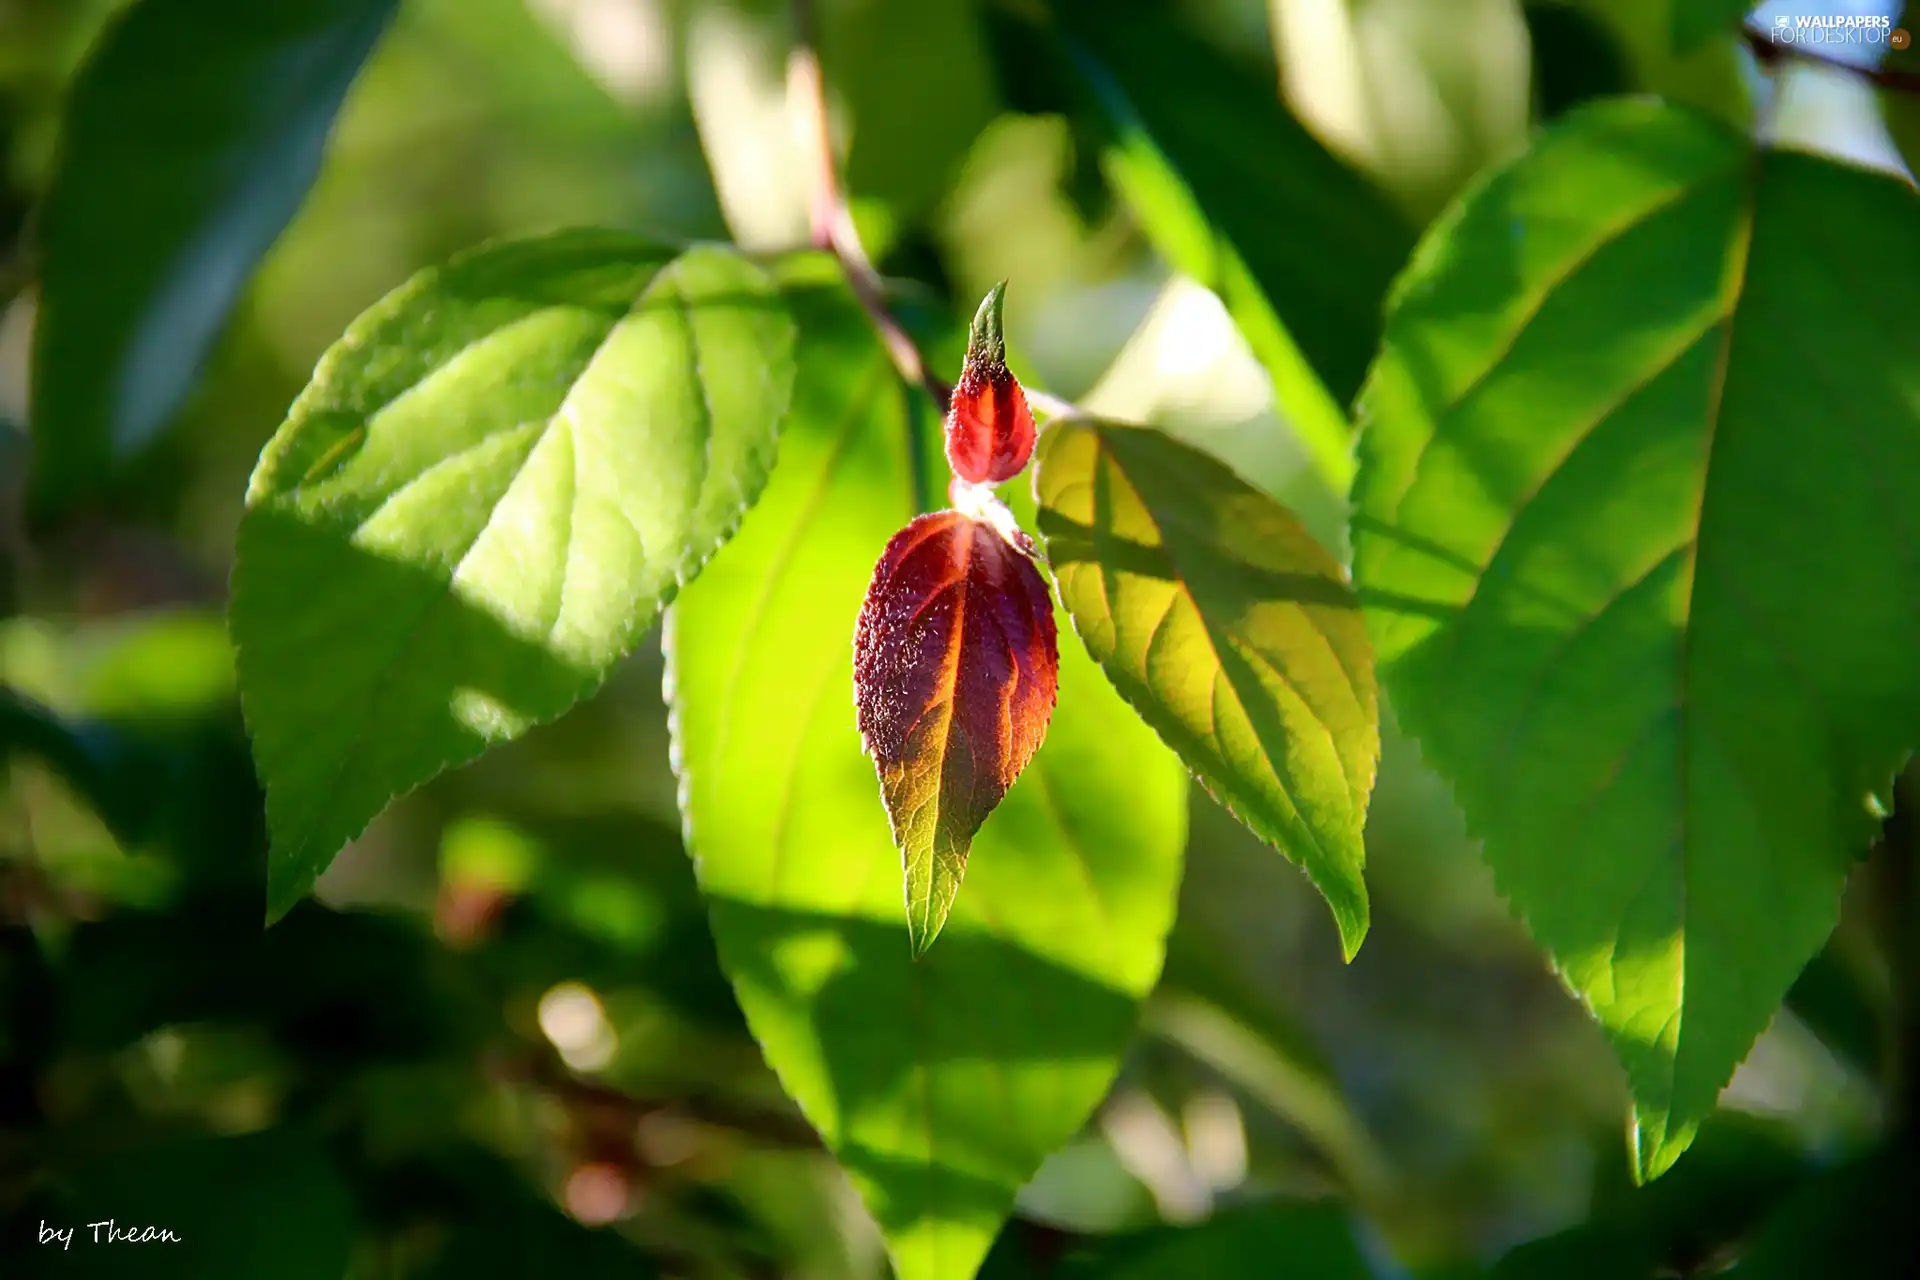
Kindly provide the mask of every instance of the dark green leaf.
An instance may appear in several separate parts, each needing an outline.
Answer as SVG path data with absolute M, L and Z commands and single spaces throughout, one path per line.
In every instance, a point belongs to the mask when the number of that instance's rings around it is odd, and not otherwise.
M 1639 1172 L 1652 1177 L 1673 1161 L 1836 918 L 1841 884 L 1877 828 L 1877 803 L 1920 726 L 1920 564 L 1908 552 L 1920 537 L 1920 330 L 1905 319 L 1920 288 L 1920 197 L 1902 181 L 1792 152 L 1754 153 L 1745 139 L 1696 114 L 1639 101 L 1576 112 L 1434 229 L 1396 293 L 1383 352 L 1363 397 L 1354 568 L 1394 705 L 1483 838 L 1498 884 L 1605 1028 L 1627 1069 L 1638 1114 Z
M 564 710 L 593 689 L 733 529 L 766 480 L 792 376 L 792 326 L 762 270 L 727 251 L 698 247 L 681 255 L 619 233 L 576 232 L 484 249 L 418 277 L 365 314 L 328 355 L 259 462 L 239 535 L 231 612 L 242 696 L 266 793 L 273 847 L 269 873 L 270 915 L 283 913 L 390 798 Z
M 141 0 L 104 35 L 73 85 L 66 112 L 59 164 L 40 215 L 41 295 L 35 334 L 33 388 L 34 506 L 41 515 L 51 515 L 104 479 L 117 461 L 151 439 L 180 405 L 254 266 L 296 211 L 317 172 L 329 131 L 345 93 L 397 5 L 393 0 Z
M 1002 40 L 1058 48 L 1055 75 L 1070 75 L 1087 89 L 1086 102 L 1100 120 L 1107 175 L 1168 261 L 1218 293 L 1274 380 L 1277 398 L 1323 474 L 1340 490 L 1351 477 L 1350 444 L 1342 410 L 1357 388 L 1379 338 L 1381 301 L 1412 246 L 1413 233 L 1373 187 L 1324 148 L 1282 105 L 1273 83 L 1230 61 L 1147 5 L 1076 2 L 1059 6 L 1059 28 L 1012 27 Z
M 1489 1280 L 1619 1280 L 1652 1276 L 1659 1261 L 1658 1252 L 1647 1238 L 1606 1225 L 1582 1224 L 1565 1231 L 1520 1245 L 1501 1258 L 1492 1269 Z
M 1379 754 L 1377 698 L 1365 625 L 1341 567 L 1284 508 L 1240 480 L 1221 463 L 1156 431 L 1092 421 L 1067 421 L 1048 429 L 1033 481 L 1049 558 L 1076 631 L 1118 690 L 1220 801 L 1262 838 L 1305 869 L 1332 908 L 1348 958 L 1358 950 L 1368 924 L 1362 831 Z
M 1887 47 L 1882 65 L 1885 71 L 1904 77 L 1901 83 L 1883 87 L 1877 95 L 1889 136 L 1911 173 L 1920 174 L 1920 44 L 1910 40 L 1905 49 Z M 1910 4 L 1905 8 L 1903 19 L 1910 36 L 1920 29 L 1920 9 Z
M 1871 1153 L 1828 1172 L 1781 1205 L 1755 1233 L 1738 1264 L 1727 1274 L 1737 1280 L 1794 1280 L 1823 1274 L 1840 1265 L 1847 1276 L 1865 1280 L 1901 1280 L 1914 1274 L 1915 1261 L 1920 1258 L 1920 1221 L 1913 1208 L 1920 1200 L 1920 1187 L 1909 1147 L 1892 1146 Z
M 1049 1274 L 1061 1280 L 1161 1280 L 1172 1277 L 1204 1277 L 1208 1280 L 1268 1280 L 1273 1277 L 1299 1277 L 1303 1280 L 1367 1280 L 1373 1274 L 1359 1249 L 1352 1223 L 1344 1209 L 1332 1204 L 1280 1203 L 1248 1206 L 1220 1212 L 1193 1226 L 1166 1226 L 1095 1240 L 1070 1251 Z
M 901 900 L 901 864 L 854 721 L 851 636 L 878 552 L 912 514 L 907 395 L 832 265 L 808 257 L 787 268 L 802 331 L 799 376 L 780 469 L 741 533 L 672 608 L 668 627 L 675 752 L 689 837 L 723 964 L 770 1065 L 849 1174 L 881 1227 L 902 1280 L 971 1277 L 1018 1191 L 1048 1154 L 1075 1134 L 1108 1088 L 1144 997 L 1159 972 L 1179 874 L 1187 786 L 1179 768 L 1074 647 L 1061 654 L 1061 699 L 1045 744 L 973 841 L 967 880 L 938 946 L 914 961 Z
M 1584 9 L 1562 0 L 1533 0 L 1522 9 L 1530 36 L 1536 117 L 1544 121 L 1554 119 L 1587 100 L 1621 94 L 1631 88 L 1634 76 L 1626 55 L 1610 28 Z
M 283 1129 L 230 1138 L 197 1138 L 115 1152 L 62 1181 L 56 1207 L 43 1224 L 74 1230 L 70 1247 L 50 1242 L 32 1256 L 48 1275 L 117 1277 L 129 1275 L 205 1280 L 211 1277 L 274 1277 L 278 1280 L 338 1280 L 346 1272 L 355 1226 L 350 1190 L 320 1144 L 305 1133 Z M 135 1237 L 109 1243 L 109 1234 L 132 1231 Z M 15 1223 L 17 1229 L 33 1232 L 35 1223 Z
M 1728 38 L 1740 26 L 1748 13 L 1756 7 L 1755 0 L 1672 0 L 1671 19 L 1671 38 L 1674 51 L 1683 55 L 1691 53 L 1715 38 Z
M 1624 55 L 1631 73 L 1629 89 L 1662 97 L 1672 103 L 1705 111 L 1740 129 L 1749 125 L 1753 115 L 1752 97 L 1741 61 L 1744 56 L 1733 40 L 1705 41 L 1689 51 L 1676 49 L 1672 36 L 1680 19 L 1676 10 L 1695 3 L 1721 3 L 1725 0 L 1562 0 L 1605 26 Z

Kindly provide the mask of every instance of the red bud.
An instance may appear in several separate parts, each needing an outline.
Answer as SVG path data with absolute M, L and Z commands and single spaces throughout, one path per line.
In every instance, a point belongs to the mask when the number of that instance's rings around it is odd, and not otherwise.
M 953 474 L 970 483 L 1000 483 L 1018 474 L 1028 462 L 1035 444 L 1036 426 L 1022 389 L 1007 367 L 1001 315 L 1006 282 L 999 283 L 988 294 L 975 314 L 962 373 L 954 388 L 946 421 L 946 452 Z

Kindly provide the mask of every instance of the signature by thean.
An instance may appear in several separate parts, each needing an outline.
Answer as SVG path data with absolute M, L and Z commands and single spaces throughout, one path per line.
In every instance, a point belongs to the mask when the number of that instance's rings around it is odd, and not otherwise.
M 77 1230 L 89 1233 L 79 1237 L 84 1243 L 104 1244 L 181 1243 L 181 1238 L 171 1230 L 154 1226 L 121 1227 L 114 1218 L 86 1224 L 82 1227 L 66 1227 L 48 1226 L 43 1219 L 39 1225 L 39 1243 L 45 1245 L 57 1242 L 65 1249 L 71 1249 Z

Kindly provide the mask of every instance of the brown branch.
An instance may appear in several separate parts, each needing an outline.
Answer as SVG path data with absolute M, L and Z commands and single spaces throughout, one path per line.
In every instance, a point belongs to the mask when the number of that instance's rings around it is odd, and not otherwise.
M 1856 65 L 1800 44 L 1783 45 L 1772 41 L 1765 32 L 1742 26 L 1741 33 L 1750 51 L 1761 66 L 1772 68 L 1784 61 L 1798 61 L 1843 71 L 1887 90 L 1907 94 L 1920 94 L 1920 71 L 1881 67 L 1877 68 Z
M 811 0 L 791 0 L 794 46 L 788 62 L 788 100 L 799 109 L 815 155 L 815 173 L 809 206 L 811 235 L 815 247 L 832 252 L 842 265 L 855 296 L 867 314 L 903 381 L 924 387 L 942 412 L 946 410 L 951 386 L 929 370 L 917 346 L 887 306 L 884 282 L 868 257 L 855 226 L 837 172 Z

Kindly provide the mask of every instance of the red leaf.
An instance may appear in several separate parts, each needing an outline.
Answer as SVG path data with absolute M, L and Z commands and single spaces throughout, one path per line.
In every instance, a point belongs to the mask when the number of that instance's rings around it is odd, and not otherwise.
M 1006 365 L 1001 313 L 1005 282 L 991 289 L 975 316 L 962 372 L 953 390 L 946 419 L 946 452 L 952 472 L 970 484 L 998 483 L 1013 477 L 1025 467 L 1035 446 L 1035 422 L 1021 386 Z
M 942 927 L 963 874 L 971 840 L 1044 739 L 1057 694 L 1058 650 L 1051 595 L 1036 566 L 991 525 L 954 510 L 919 516 L 891 540 L 879 561 L 855 630 L 854 685 L 859 730 L 881 778 L 883 796 L 905 866 L 909 930 L 915 955 L 922 954 Z

